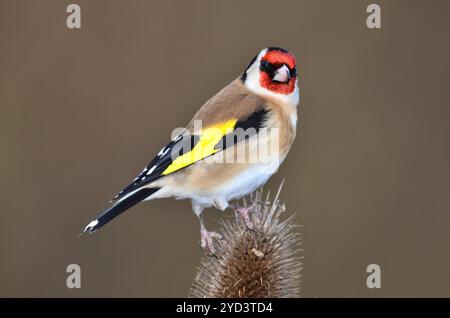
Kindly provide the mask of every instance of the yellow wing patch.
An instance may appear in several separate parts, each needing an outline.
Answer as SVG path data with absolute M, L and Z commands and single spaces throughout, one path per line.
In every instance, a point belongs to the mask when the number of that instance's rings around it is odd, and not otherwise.
M 219 150 L 215 148 L 215 145 L 222 139 L 224 135 L 231 132 L 235 126 L 237 119 L 231 119 L 226 122 L 214 125 L 214 126 L 206 128 L 201 131 L 201 135 L 199 140 L 192 150 L 180 156 L 173 161 L 164 171 L 161 175 L 166 175 L 176 171 L 185 167 L 191 164 L 201 160 L 213 154 Z

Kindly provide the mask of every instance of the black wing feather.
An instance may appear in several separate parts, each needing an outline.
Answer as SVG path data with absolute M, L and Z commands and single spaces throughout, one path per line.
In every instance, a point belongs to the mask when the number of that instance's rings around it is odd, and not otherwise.
M 159 190 L 159 188 L 142 188 L 122 200 L 117 202 L 113 206 L 106 210 L 100 215 L 99 215 L 95 221 L 90 223 L 94 225 L 89 225 L 85 228 L 84 232 L 93 233 L 119 215 L 135 205 L 140 202 L 146 199 L 146 198 Z
M 159 153 L 132 182 L 114 197 L 113 201 L 118 200 L 129 193 L 149 183 L 154 181 L 163 176 L 162 174 L 172 163 L 176 158 L 192 150 L 199 140 L 201 138 L 197 135 L 186 135 L 181 135 L 173 140 L 162 149 Z M 233 130 L 241 129 L 245 132 L 249 129 L 253 128 L 253 132 L 257 133 L 265 125 L 269 110 L 263 107 L 260 110 L 255 112 L 246 118 L 238 121 Z M 216 144 L 215 148 L 222 150 L 237 143 L 242 140 L 251 136 L 247 134 L 237 134 L 231 133 L 226 135 Z
M 245 139 L 247 139 L 253 135 L 258 133 L 260 129 L 264 127 L 266 123 L 268 116 L 269 110 L 266 108 L 262 108 L 262 109 L 253 113 L 248 117 L 244 119 L 238 121 L 235 126 L 234 131 L 224 136 L 221 141 L 218 142 L 215 147 L 216 149 L 220 149 L 222 150 L 235 144 Z
M 113 200 L 117 200 L 129 193 L 147 184 L 156 180 L 162 176 L 162 174 L 171 163 L 178 157 L 191 150 L 199 140 L 199 136 L 195 135 L 180 135 L 164 147 L 161 150 L 158 154 L 131 183 L 127 186 L 114 197 Z

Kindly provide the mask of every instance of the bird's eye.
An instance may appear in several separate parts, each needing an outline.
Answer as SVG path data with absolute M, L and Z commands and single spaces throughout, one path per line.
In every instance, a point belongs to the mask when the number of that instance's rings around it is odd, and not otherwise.
M 269 74 L 273 74 L 274 70 L 275 70 L 273 65 L 266 61 L 261 61 L 260 68 L 260 70 L 265 72 Z

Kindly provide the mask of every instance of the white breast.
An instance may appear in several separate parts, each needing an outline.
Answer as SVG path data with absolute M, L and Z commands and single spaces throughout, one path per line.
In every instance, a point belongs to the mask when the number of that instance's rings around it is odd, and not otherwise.
M 275 160 L 267 164 L 254 165 L 250 167 L 246 170 L 237 175 L 228 182 L 222 186 L 216 195 L 222 197 L 227 200 L 237 199 L 246 195 L 250 193 L 261 186 L 266 183 L 269 178 L 277 171 L 279 167 L 281 162 L 277 160 Z

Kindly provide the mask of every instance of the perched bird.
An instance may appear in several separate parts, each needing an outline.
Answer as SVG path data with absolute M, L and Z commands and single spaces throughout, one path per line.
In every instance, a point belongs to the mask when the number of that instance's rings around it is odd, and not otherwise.
M 199 217 L 201 232 L 201 247 L 211 253 L 215 252 L 213 240 L 221 237 L 218 233 L 207 231 L 204 224 L 202 213 L 204 208 L 214 206 L 222 211 L 231 206 L 241 215 L 246 225 L 252 227 L 248 214 L 251 209 L 231 205 L 230 201 L 246 195 L 266 183 L 270 176 L 275 173 L 287 154 L 296 135 L 297 109 L 299 94 L 296 61 L 295 57 L 283 48 L 269 47 L 262 50 L 250 63 L 242 74 L 205 103 L 198 111 L 182 133 L 177 135 L 165 146 L 133 181 L 113 198 L 113 205 L 85 227 L 84 232 L 94 232 L 120 214 L 141 201 L 169 197 L 192 200 L 193 212 Z

